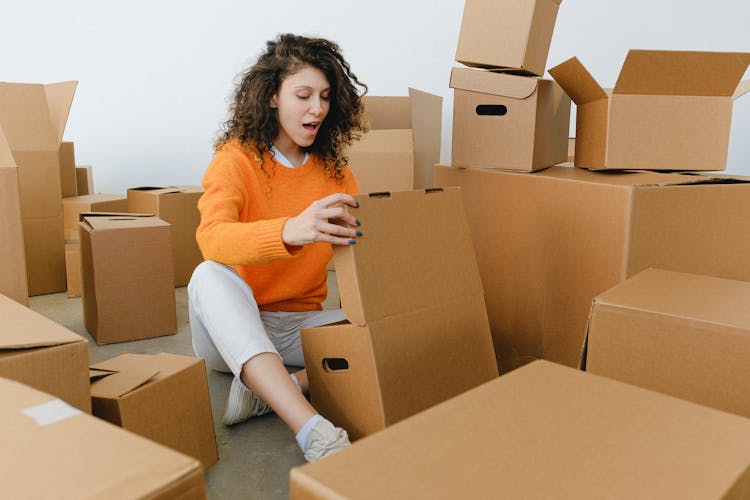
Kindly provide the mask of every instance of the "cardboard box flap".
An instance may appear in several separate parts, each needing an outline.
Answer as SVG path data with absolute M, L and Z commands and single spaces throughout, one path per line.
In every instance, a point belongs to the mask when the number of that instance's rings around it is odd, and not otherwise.
M 432 174 L 434 165 L 440 161 L 440 154 L 442 119 L 442 97 L 414 89 L 409 87 L 409 93 L 414 153 L 414 188 L 425 188 L 432 187 Z
M 361 137 L 350 149 L 350 153 L 379 153 L 385 151 L 392 153 L 411 153 L 413 149 L 412 129 L 384 129 L 382 130 L 373 130 Z
M 3 131 L 3 127 L 0 125 L 0 167 L 16 167 L 17 165 L 13 156 L 12 151 Z
M 43 150 L 50 151 L 58 149 L 57 131 L 52 126 L 50 118 L 50 110 L 47 103 L 44 87 L 40 84 L 0 83 L 0 128 L 4 129 L 7 141 L 13 151 L 36 151 Z
M 408 191 L 354 196 L 361 206 L 349 211 L 363 223 L 363 235 L 355 245 L 336 248 L 334 252 L 337 279 L 343 308 L 349 321 L 354 324 L 363 325 L 383 318 L 449 303 L 456 298 L 483 293 L 472 242 L 467 223 L 459 187 L 441 189 Z
M 77 86 L 78 81 L 69 81 L 43 85 L 45 92 L 49 109 L 49 113 L 51 124 L 55 132 L 58 146 L 61 142 Z
M 137 187 L 128 189 L 128 191 L 135 191 L 146 192 L 157 195 L 163 194 L 178 193 L 184 192 L 186 191 L 185 187 L 172 186 L 164 187 L 146 186 Z
M 109 213 L 102 213 L 90 212 L 80 214 L 79 220 L 93 231 L 117 230 L 126 227 L 145 227 L 169 225 L 168 223 L 152 214 Z
M 748 183 L 750 179 L 742 176 L 714 174 L 709 176 L 704 173 L 697 175 L 688 172 L 684 173 L 673 173 L 646 171 L 615 171 L 593 172 L 588 170 L 566 167 L 554 167 L 533 174 L 542 177 L 550 177 L 578 182 L 590 182 L 600 184 L 607 184 L 627 186 L 668 186 L 687 185 Z
M 386 129 L 412 129 L 410 103 L 409 97 L 405 96 L 366 96 L 363 98 L 365 109 L 365 115 L 371 130 Z
M 110 374 L 102 376 L 103 372 L 100 370 L 95 381 L 94 379 L 91 384 L 91 397 L 106 398 L 112 399 L 121 397 L 144 385 L 153 379 L 159 374 L 159 370 L 137 367 L 132 367 L 126 370 L 118 372 L 110 372 Z
M 519 99 L 524 99 L 528 97 L 536 91 L 538 84 L 538 78 L 520 76 L 502 73 L 483 70 L 475 70 L 464 68 L 452 68 L 451 73 L 450 84 L 450 88 L 465 90 L 493 95 L 499 95 Z
M 733 96 L 750 62 L 750 53 L 674 51 L 643 50 L 629 50 L 614 89 L 614 94 L 678 95 L 689 96 Z
M 732 97 L 734 101 L 735 100 L 741 97 L 750 91 L 750 79 L 740 82 Z
M 74 342 L 85 341 L 82 337 L 47 318 L 38 314 L 4 295 L 0 295 L 0 317 L 2 321 L 0 328 L 0 349 L 18 349 L 60 345 Z
M 601 87 L 590 73 L 575 56 L 562 63 L 548 70 L 549 73 L 570 97 L 576 105 L 582 105 L 594 101 L 608 98 L 606 91 Z

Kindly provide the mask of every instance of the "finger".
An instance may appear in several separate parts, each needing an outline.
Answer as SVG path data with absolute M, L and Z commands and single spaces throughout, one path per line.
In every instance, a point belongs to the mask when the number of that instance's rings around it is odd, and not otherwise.
M 320 230 L 333 236 L 337 236 L 349 238 L 356 238 L 361 237 L 363 233 L 360 230 L 346 227 L 339 225 L 330 223 L 326 223 L 321 225 Z
M 358 220 L 352 215 L 342 206 L 338 206 L 322 210 L 317 213 L 318 217 L 325 220 L 330 221 L 336 220 L 352 226 L 358 226 Z
M 326 207 L 340 203 L 343 203 L 350 206 L 354 207 L 358 207 L 358 204 L 352 195 L 344 193 L 334 193 L 323 198 L 317 201 Z

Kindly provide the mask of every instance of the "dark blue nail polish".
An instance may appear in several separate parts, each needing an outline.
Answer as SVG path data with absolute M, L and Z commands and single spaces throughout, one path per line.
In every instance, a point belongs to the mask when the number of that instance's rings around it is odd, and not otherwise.
M 352 240 L 354 239 L 350 240 L 349 239 L 349 244 L 352 245 L 356 244 L 356 240 Z
M 363 233 L 360 231 L 356 231 L 356 236 L 361 237 Z
M 361 226 L 361 222 L 357 219 L 355 222 L 356 227 L 357 226 Z
M 358 201 L 355 201 L 355 207 L 358 208 L 359 208 L 360 205 Z

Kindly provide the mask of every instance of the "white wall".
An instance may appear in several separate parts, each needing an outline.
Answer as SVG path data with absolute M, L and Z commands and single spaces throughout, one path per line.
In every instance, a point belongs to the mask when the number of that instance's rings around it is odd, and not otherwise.
M 0 81 L 49 82 L 73 79 L 80 81 L 64 138 L 75 142 L 78 164 L 93 164 L 95 185 L 99 192 L 122 193 L 126 188 L 141 185 L 197 184 L 213 153 L 211 145 L 225 116 L 234 76 L 255 60 L 267 41 L 281 31 L 323 36 L 339 42 L 357 75 L 370 86 L 370 95 L 405 95 L 409 86 L 444 96 L 442 162 L 450 162 L 452 92 L 448 86 L 462 14 L 463 0 L 302 1 L 298 0 L 255 1 L 133 0 L 127 2 L 30 0 L 4 3 L 0 26 Z M 576 54 L 605 88 L 613 86 L 628 48 L 750 51 L 750 38 L 746 33 L 750 10 L 748 0 L 724 0 L 712 3 L 680 0 L 563 0 L 547 64 L 548 68 Z M 728 172 L 750 174 L 750 95 L 735 103 L 730 146 Z

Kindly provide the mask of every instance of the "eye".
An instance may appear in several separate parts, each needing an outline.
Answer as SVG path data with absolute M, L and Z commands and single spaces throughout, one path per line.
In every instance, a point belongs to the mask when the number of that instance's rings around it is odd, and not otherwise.
M 330 99 L 330 95 L 326 93 L 321 95 L 321 99 L 325 101 L 329 101 Z
M 296 96 L 300 99 L 304 100 L 309 98 L 311 96 L 308 94 L 299 94 Z

